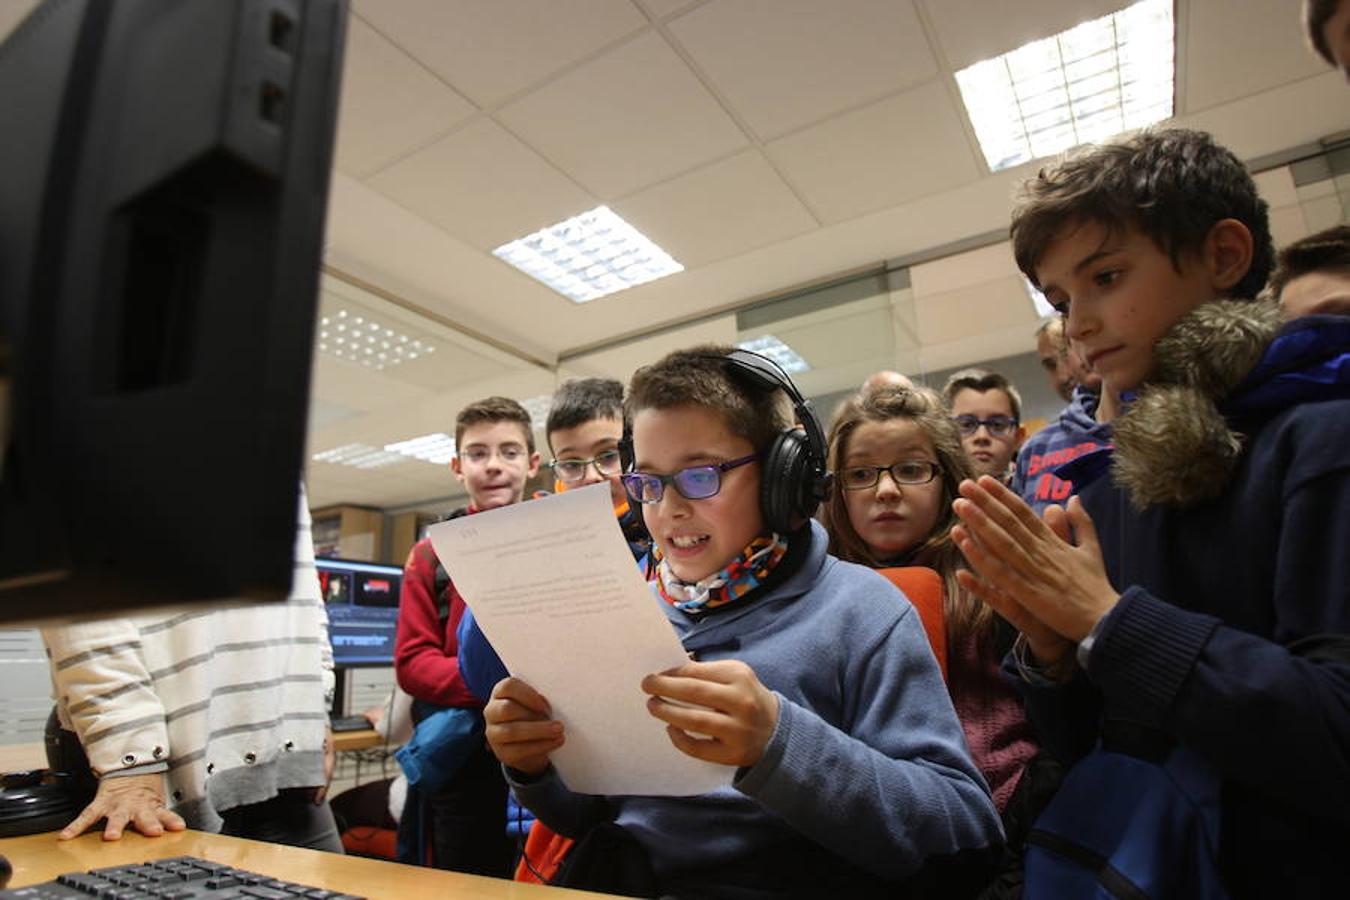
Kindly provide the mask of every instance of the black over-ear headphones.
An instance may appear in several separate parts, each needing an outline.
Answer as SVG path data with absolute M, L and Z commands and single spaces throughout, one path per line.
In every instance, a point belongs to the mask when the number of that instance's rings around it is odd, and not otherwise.
M 782 390 L 793 403 L 793 416 L 798 425 L 780 432 L 763 457 L 760 495 L 761 511 L 767 527 L 781 534 L 793 532 L 805 524 L 829 494 L 833 476 L 826 470 L 827 451 L 824 433 L 812 407 L 778 363 L 766 356 L 748 350 L 736 349 L 723 356 L 707 356 L 725 364 L 731 376 L 766 394 Z M 634 471 L 635 461 L 630 425 L 626 423 L 620 447 L 622 466 L 625 472 Z M 631 503 L 635 515 L 641 519 L 641 504 Z

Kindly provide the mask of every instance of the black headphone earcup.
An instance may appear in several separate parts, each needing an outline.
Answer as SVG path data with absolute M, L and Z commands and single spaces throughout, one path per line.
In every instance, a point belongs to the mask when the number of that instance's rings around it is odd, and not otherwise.
M 814 504 L 805 512 L 803 502 L 812 476 L 810 453 L 804 433 L 798 428 L 779 433 L 768 451 L 763 462 L 761 488 L 761 510 L 767 527 L 783 535 L 796 530 L 814 511 Z

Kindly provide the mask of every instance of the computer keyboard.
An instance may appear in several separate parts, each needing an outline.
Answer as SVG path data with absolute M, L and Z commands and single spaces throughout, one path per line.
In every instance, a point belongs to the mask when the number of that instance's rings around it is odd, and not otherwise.
M 374 727 L 369 719 L 361 715 L 352 716 L 330 716 L 330 727 L 333 732 L 350 732 L 370 729 Z
M 0 891 L 0 898 L 24 898 L 28 900 L 63 900 L 94 897 L 103 900 L 196 900 L 203 897 L 212 900 L 289 900 L 294 897 L 312 900 L 364 900 L 353 895 L 293 883 L 190 856 L 182 856 L 150 862 L 118 866 L 62 875 L 53 881 L 21 888 Z

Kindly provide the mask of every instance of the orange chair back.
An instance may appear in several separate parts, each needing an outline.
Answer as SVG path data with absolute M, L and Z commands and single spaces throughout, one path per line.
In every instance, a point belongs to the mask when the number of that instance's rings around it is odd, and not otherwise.
M 879 573 L 888 579 L 906 595 L 918 612 L 932 649 L 945 680 L 947 676 L 947 653 L 944 606 L 944 589 L 941 576 L 934 570 L 926 567 L 913 566 L 878 569 Z

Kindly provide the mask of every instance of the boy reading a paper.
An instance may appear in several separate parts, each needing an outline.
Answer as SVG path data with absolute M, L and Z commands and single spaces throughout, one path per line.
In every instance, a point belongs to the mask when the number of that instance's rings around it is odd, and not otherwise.
M 626 403 L 634 457 L 623 481 L 654 540 L 659 563 L 653 587 L 692 660 L 677 669 L 649 675 L 638 685 L 614 685 L 614 702 L 637 702 L 640 688 L 652 716 L 666 724 L 670 742 L 689 756 L 737 767 L 730 786 L 696 797 L 582 795 L 570 792 L 550 764 L 550 754 L 568 739 L 544 697 L 517 677 L 498 682 L 485 709 L 488 739 L 519 799 L 553 829 L 580 840 L 568 884 L 623 893 L 764 897 L 827 890 L 856 896 L 889 895 L 952 871 L 976 872 L 1001 841 L 998 817 L 973 763 L 917 614 L 882 576 L 827 555 L 825 531 L 808 517 L 813 503 L 791 503 L 803 471 L 794 455 L 823 452 L 794 428 L 779 391 L 748 375 L 745 351 L 704 347 L 675 353 L 635 374 Z M 796 392 L 783 374 L 781 389 Z

